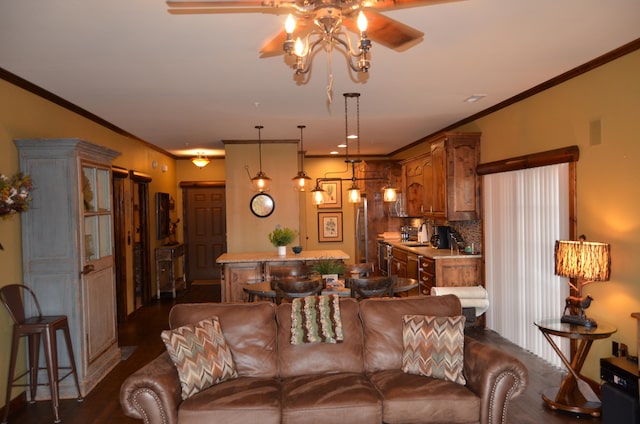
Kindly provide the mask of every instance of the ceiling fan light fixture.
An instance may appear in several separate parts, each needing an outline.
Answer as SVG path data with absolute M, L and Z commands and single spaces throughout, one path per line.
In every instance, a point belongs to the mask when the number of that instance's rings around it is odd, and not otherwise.
M 294 40 L 294 33 L 296 26 L 296 21 L 292 14 L 288 15 L 285 24 L 286 39 L 283 44 L 283 49 L 286 54 L 295 56 L 296 62 L 293 67 L 296 75 L 306 74 L 310 71 L 315 49 L 323 48 L 330 55 L 333 47 L 337 47 L 347 58 L 348 66 L 355 72 L 368 72 L 370 65 L 368 54 L 371 47 L 371 41 L 367 38 L 366 31 L 369 22 L 361 9 L 358 14 L 357 25 L 360 35 L 355 49 L 350 37 L 346 31 L 342 31 L 343 12 L 337 4 L 323 5 L 314 11 L 313 22 L 314 26 L 303 39 L 299 36 Z

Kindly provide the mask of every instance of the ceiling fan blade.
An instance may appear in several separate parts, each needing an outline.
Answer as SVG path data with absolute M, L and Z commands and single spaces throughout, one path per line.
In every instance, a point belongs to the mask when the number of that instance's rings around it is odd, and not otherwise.
M 269 41 L 263 45 L 260 51 L 260 57 L 263 58 L 276 56 L 284 54 L 283 45 L 286 39 L 286 33 L 284 29 Z M 312 29 L 313 23 L 313 19 L 309 17 L 302 17 L 297 20 L 295 29 L 293 35 L 294 40 L 299 37 L 304 40 L 304 38 Z
M 466 1 L 464 0 L 363 0 L 361 4 L 362 8 L 383 10 L 408 8 L 426 6 L 459 1 Z
M 368 28 L 366 32 L 369 39 L 386 47 L 399 51 L 404 51 L 421 41 L 424 37 L 424 33 L 418 30 L 393 19 L 370 10 L 365 13 L 368 21 Z M 346 28 L 355 33 L 359 34 L 355 18 L 342 20 Z
M 240 0 L 204 1 L 195 1 L 191 0 L 187 1 L 174 0 L 170 0 L 166 2 L 169 8 L 169 13 L 174 14 L 212 14 L 221 13 L 264 12 L 265 9 L 276 9 L 281 7 L 286 8 L 296 3 L 292 0 Z

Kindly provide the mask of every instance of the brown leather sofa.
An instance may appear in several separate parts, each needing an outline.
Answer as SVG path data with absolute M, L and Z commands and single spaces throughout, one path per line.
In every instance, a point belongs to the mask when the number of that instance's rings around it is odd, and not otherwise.
M 213 386 L 183 401 L 178 373 L 166 352 L 127 378 L 121 387 L 120 400 L 126 415 L 152 423 L 182 424 L 197 423 L 251 424 L 302 423 L 477 423 L 488 424 L 505 423 L 508 401 L 523 392 L 527 384 L 528 374 L 524 365 L 511 355 L 466 337 L 464 344 L 464 371 L 466 386 L 442 380 L 402 372 L 402 316 L 409 314 L 444 316 L 460 315 L 461 307 L 457 296 L 446 296 L 370 299 L 359 302 L 348 298 L 339 300 L 345 342 L 336 344 L 320 343 L 291 345 L 291 303 L 276 305 L 266 302 L 236 304 L 226 303 L 180 304 L 173 307 L 169 319 L 171 329 L 217 315 L 236 364 L 238 377 Z

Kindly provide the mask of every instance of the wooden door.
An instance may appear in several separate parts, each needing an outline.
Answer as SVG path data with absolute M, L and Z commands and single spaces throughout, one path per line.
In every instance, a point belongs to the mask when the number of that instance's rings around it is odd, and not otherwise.
M 186 252 L 186 276 L 189 283 L 195 280 L 221 280 L 221 268 L 215 260 L 227 250 L 226 239 L 226 220 L 225 189 L 224 184 L 182 183 L 184 204 L 184 228 Z
M 148 186 L 152 179 L 149 175 L 134 171 L 130 171 L 130 176 L 132 183 L 133 227 L 133 242 L 132 249 L 134 272 L 135 309 L 150 303 L 152 299 L 151 272 L 151 264 L 149 212 L 149 190 Z

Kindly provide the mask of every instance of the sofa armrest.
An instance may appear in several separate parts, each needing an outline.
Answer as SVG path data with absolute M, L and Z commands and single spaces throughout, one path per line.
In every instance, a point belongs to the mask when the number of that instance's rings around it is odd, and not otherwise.
M 524 392 L 528 383 L 528 372 L 523 363 L 513 356 L 494 347 L 479 342 L 465 336 L 465 347 L 464 370 L 467 382 L 467 386 L 481 398 L 480 417 L 480 424 L 501 424 L 507 422 L 507 410 L 508 402 L 513 398 Z
M 178 373 L 168 354 L 165 352 L 128 377 L 123 383 L 120 390 L 120 402 L 124 412 L 127 416 L 143 420 L 146 424 L 176 424 L 178 420 L 178 407 L 182 400 L 181 395 L 182 391 Z

